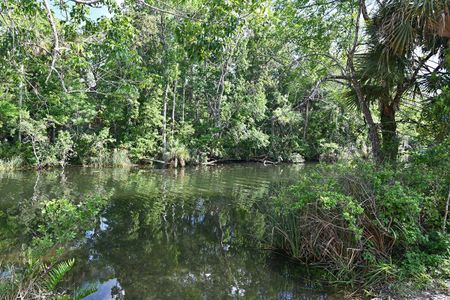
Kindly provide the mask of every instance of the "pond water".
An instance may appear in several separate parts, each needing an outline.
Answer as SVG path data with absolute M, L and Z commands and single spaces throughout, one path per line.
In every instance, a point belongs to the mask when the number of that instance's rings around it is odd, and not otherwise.
M 181 170 L 135 169 L 106 169 L 70 168 L 62 174 L 58 171 L 0 173 L 0 208 L 4 211 L 10 211 L 21 202 L 47 198 L 67 197 L 72 200 L 90 194 L 100 194 L 109 199 L 108 205 L 98 222 L 97 226 L 86 232 L 85 238 L 70 249 L 70 256 L 76 258 L 76 265 L 66 285 L 74 286 L 86 286 L 93 283 L 98 290 L 86 299 L 312 299 L 332 299 L 326 288 L 311 280 L 306 269 L 285 260 L 275 258 L 267 251 L 261 250 L 253 237 L 265 231 L 263 216 L 253 208 L 274 187 L 281 188 L 294 181 L 302 173 L 313 167 L 300 165 L 264 166 L 260 164 L 235 164 Z

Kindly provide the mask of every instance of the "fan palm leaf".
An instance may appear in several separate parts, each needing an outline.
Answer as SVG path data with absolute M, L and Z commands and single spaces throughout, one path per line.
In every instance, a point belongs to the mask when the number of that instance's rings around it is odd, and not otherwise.
M 385 44 L 391 53 L 397 55 L 403 55 L 409 51 L 414 50 L 414 42 L 419 39 L 426 39 L 428 44 L 437 46 L 440 44 L 439 39 L 443 37 L 450 37 L 450 27 L 449 2 L 445 0 L 416 0 L 412 1 L 398 0 L 392 0 L 387 2 L 379 9 L 376 18 L 380 19 L 381 25 L 378 33 L 382 43 Z

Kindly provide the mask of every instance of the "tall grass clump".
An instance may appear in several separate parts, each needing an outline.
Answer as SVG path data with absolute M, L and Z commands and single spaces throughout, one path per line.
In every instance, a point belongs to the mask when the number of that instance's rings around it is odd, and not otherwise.
M 176 168 L 179 166 L 183 168 L 186 164 L 190 159 L 190 155 L 189 151 L 186 146 L 177 141 L 173 141 L 169 146 L 169 151 L 165 154 L 166 158 L 167 161 L 170 162 L 171 166 L 172 166 Z
M 114 149 L 111 158 L 111 165 L 114 167 L 126 167 L 132 165 L 132 164 L 129 157 L 128 151 L 124 149 Z
M 17 156 L 14 156 L 14 157 L 7 159 L 0 159 L 0 171 L 9 171 L 16 170 L 20 169 L 23 165 L 23 161 L 21 157 Z
M 301 262 L 324 266 L 337 282 L 353 282 L 358 279 L 367 284 L 375 284 L 383 282 L 410 281 L 422 288 L 439 278 L 448 278 L 450 274 L 450 236 L 448 228 L 448 212 L 449 154 L 442 154 L 438 160 L 422 160 L 423 156 L 417 156 L 413 162 L 407 165 L 393 167 L 376 165 L 364 162 L 319 166 L 316 171 L 302 176 L 298 183 L 272 197 L 263 207 L 267 222 L 266 242 L 272 250 L 280 251 Z
M 111 151 L 107 149 L 97 154 L 83 159 L 82 160 L 83 166 L 100 168 L 105 167 L 128 167 L 132 165 L 129 155 L 128 151 L 124 149 L 114 149 Z

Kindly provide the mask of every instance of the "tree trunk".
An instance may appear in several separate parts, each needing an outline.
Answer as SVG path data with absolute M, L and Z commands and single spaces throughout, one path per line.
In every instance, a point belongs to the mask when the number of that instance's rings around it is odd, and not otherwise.
M 359 0 L 359 6 L 358 15 L 355 24 L 355 33 L 353 45 L 349 51 L 347 57 L 347 66 L 349 70 L 350 74 L 350 83 L 355 91 L 357 96 L 357 100 L 365 120 L 368 127 L 368 133 L 372 148 L 373 158 L 378 162 L 382 161 L 382 155 L 377 125 L 375 123 L 372 116 L 369 105 L 367 102 L 361 87 L 361 83 L 357 77 L 353 61 L 359 42 L 360 19 L 362 12 L 364 3 L 363 0 Z
M 167 143 L 167 131 L 166 133 L 167 125 L 167 102 L 169 86 L 169 83 L 166 83 L 166 86 L 164 94 L 163 103 L 163 126 L 162 130 L 163 146 L 163 160 L 166 161 Z
M 19 109 L 18 128 L 18 139 L 19 143 L 22 143 L 22 131 L 21 127 L 22 125 L 22 113 L 23 99 L 24 83 L 23 83 L 25 78 L 24 71 L 24 65 L 22 64 L 20 68 L 20 74 L 21 76 L 19 86 Z
M 219 128 L 219 133 L 221 129 L 221 112 L 222 100 L 224 92 L 224 87 L 225 77 L 227 73 L 228 63 L 228 58 L 222 67 L 221 74 L 219 81 L 216 93 L 218 94 L 217 98 L 217 102 L 215 106 L 215 110 L 214 110 L 216 121 L 216 127 Z
M 377 126 L 373 120 L 368 104 L 363 100 L 364 101 L 360 103 L 360 105 L 362 109 L 365 120 L 368 126 L 368 131 L 369 139 L 371 143 L 372 153 L 375 160 L 375 161 L 380 162 L 383 160 L 382 155 L 378 130 Z
M 182 97 L 182 111 L 181 120 L 183 124 L 185 120 L 185 100 L 187 80 L 185 80 L 183 84 Z
M 380 144 L 380 140 L 377 126 L 374 121 L 368 104 L 362 91 L 360 83 L 355 77 L 355 72 L 353 62 L 353 55 L 349 59 L 348 64 L 352 73 L 352 77 L 351 82 L 352 86 L 356 92 L 358 103 L 362 112 L 368 128 L 368 133 L 369 139 L 371 143 L 373 157 L 374 157 L 375 161 L 379 162 L 383 161 L 382 153 Z
M 303 136 L 303 140 L 306 141 L 307 135 L 308 126 L 309 110 L 309 98 L 306 103 L 305 118 L 304 125 Z
M 176 102 L 176 98 L 177 82 L 179 81 L 175 80 L 174 79 L 173 97 L 172 111 L 171 124 L 171 133 L 172 139 L 173 139 L 175 127 L 175 120 Z
M 396 111 L 394 105 L 383 102 L 380 105 L 380 115 L 382 138 L 382 151 L 383 161 L 390 162 L 395 162 L 397 158 L 398 154 L 399 146 L 399 140 L 397 134 L 397 126 L 395 118 L 395 113 Z
M 48 136 L 50 144 L 52 144 L 56 142 L 56 125 L 55 123 L 51 123 L 49 129 L 48 128 L 49 133 L 48 131 Z

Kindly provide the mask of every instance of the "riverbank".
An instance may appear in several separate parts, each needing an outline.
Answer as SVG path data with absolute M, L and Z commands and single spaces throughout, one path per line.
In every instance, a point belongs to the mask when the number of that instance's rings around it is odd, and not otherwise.
M 369 300 L 381 300 L 390 299 L 394 300 L 398 299 L 409 300 L 450 300 L 450 280 L 445 280 L 439 283 L 437 282 L 433 283 L 427 290 L 415 291 L 414 289 L 407 291 L 408 287 L 403 287 L 404 291 L 400 297 L 397 292 L 392 292 L 390 287 L 386 286 L 382 288 L 379 288 L 377 297 L 373 297 Z
M 373 291 L 374 295 L 382 294 L 389 286 L 389 292 L 402 298 L 412 292 L 419 297 L 424 294 L 420 291 L 434 290 L 442 282 L 450 277 L 450 235 L 448 229 L 448 210 L 450 198 L 448 187 L 449 173 L 445 171 L 449 161 L 445 150 L 440 154 L 415 156 L 408 164 L 387 165 L 381 166 L 365 162 L 353 162 L 330 165 L 320 165 L 311 172 L 300 177 L 297 182 L 288 189 L 276 190 L 263 205 L 262 210 L 268 222 L 265 240 L 269 247 L 305 264 L 319 264 L 327 271 L 330 282 L 345 286 L 359 285 L 363 291 Z
M 148 168 L 154 167 L 159 168 L 182 168 L 187 167 L 210 166 L 229 164 L 260 163 L 265 166 L 273 165 L 288 164 L 316 163 L 319 161 L 305 161 L 303 158 L 295 161 L 274 161 L 268 158 L 235 159 L 231 158 L 227 159 L 223 158 L 218 158 L 216 159 L 203 160 L 203 162 L 197 161 L 192 161 L 188 163 L 184 162 L 183 164 L 176 163 L 173 161 L 165 161 L 158 159 L 144 159 L 139 161 L 139 163 L 132 163 L 128 160 L 122 161 L 113 161 L 112 163 L 96 164 L 72 164 L 66 163 L 63 168 L 59 165 L 47 166 L 41 168 L 41 170 L 62 169 L 66 167 L 87 168 L 110 168 L 125 167 Z M 32 170 L 40 170 L 37 166 L 31 165 L 25 165 L 22 159 L 18 157 L 4 160 L 0 160 L 0 171 L 9 171 Z

